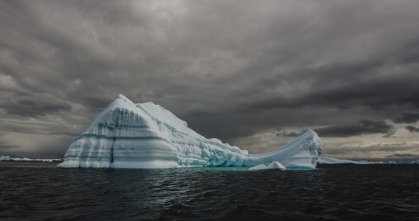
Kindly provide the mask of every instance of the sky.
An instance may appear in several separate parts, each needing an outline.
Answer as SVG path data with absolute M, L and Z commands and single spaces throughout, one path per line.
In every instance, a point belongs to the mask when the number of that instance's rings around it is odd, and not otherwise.
M 419 159 L 419 0 L 372 0 L 330 1 L 250 0 L 128 1 L 0 0 L 0 155 L 36 157 L 62 157 L 73 140 L 84 132 L 97 115 L 120 93 L 137 103 L 148 102 L 159 104 L 187 122 L 191 128 L 206 137 L 215 137 L 253 153 L 272 151 L 284 145 L 308 129 L 314 129 L 325 142 L 323 156 L 351 159 Z

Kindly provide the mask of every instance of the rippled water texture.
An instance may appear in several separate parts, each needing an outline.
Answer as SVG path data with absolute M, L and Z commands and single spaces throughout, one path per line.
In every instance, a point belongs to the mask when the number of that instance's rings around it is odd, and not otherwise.
M 353 165 L 327 166 L 314 170 L 265 171 L 249 172 L 242 168 L 182 169 L 146 170 L 79 169 L 57 169 L 54 164 L 0 162 L 0 219 L 15 220 L 126 220 L 205 220 L 212 219 L 235 220 L 419 220 L 419 165 Z

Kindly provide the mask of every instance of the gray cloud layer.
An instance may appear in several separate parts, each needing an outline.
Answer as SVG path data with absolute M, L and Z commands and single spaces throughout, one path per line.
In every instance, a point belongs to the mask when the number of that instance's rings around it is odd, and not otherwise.
M 8 133 L 56 134 L 71 137 L 82 132 L 99 112 L 120 92 L 136 102 L 151 101 L 160 104 L 188 122 L 191 127 L 207 137 L 218 137 L 227 141 L 254 134 L 270 128 L 319 128 L 324 125 L 338 125 L 317 130 L 325 136 L 350 136 L 368 133 L 388 133 L 391 127 L 380 123 L 384 119 L 393 119 L 397 123 L 415 123 L 419 118 L 419 90 L 417 86 L 419 79 L 419 5 L 417 1 L 372 1 L 149 1 L 0 1 L 0 108 L 1 132 Z M 41 123 L 24 124 L 29 118 L 48 123 L 48 127 Z M 14 145 L 0 142 L 0 150 Z
M 391 134 L 393 127 L 384 121 L 372 121 L 364 119 L 359 122 L 355 124 L 339 125 L 320 128 L 315 129 L 320 136 L 327 137 L 346 137 L 359 135 L 366 134 L 371 134 L 380 133 Z
M 405 129 L 412 133 L 415 132 L 419 132 L 419 128 L 417 128 L 413 126 L 406 126 Z

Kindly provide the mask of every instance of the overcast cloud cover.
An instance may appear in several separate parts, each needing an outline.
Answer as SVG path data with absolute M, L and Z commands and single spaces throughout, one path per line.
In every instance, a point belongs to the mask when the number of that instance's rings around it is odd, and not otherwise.
M 191 128 L 207 137 L 215 137 L 254 153 L 274 150 L 310 128 L 318 132 L 325 142 L 324 156 L 344 158 L 419 158 L 419 0 L 289 1 L 200 0 L 180 1 L 81 1 L 0 0 L 0 155 L 44 157 L 62 157 L 72 140 L 84 131 L 97 115 L 120 93 L 137 103 L 152 101 L 163 106 L 188 123 Z

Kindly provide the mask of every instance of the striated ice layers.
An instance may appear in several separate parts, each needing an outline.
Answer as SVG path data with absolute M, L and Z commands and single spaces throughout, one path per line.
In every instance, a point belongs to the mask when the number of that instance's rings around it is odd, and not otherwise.
M 135 104 L 122 95 L 118 95 L 115 99 L 94 121 L 86 131 L 71 144 L 65 155 L 64 160 L 58 167 L 65 168 L 89 167 L 96 168 L 158 168 L 235 166 L 240 167 L 249 167 L 264 164 L 268 165 L 274 161 L 278 161 L 286 167 L 300 167 L 315 168 L 318 157 L 322 150 L 323 143 L 316 133 L 311 129 L 287 145 L 272 152 L 261 154 L 250 154 L 245 150 L 223 143 L 217 139 L 207 139 L 187 127 L 187 123 L 179 119 L 169 111 L 158 105 L 147 103 Z

